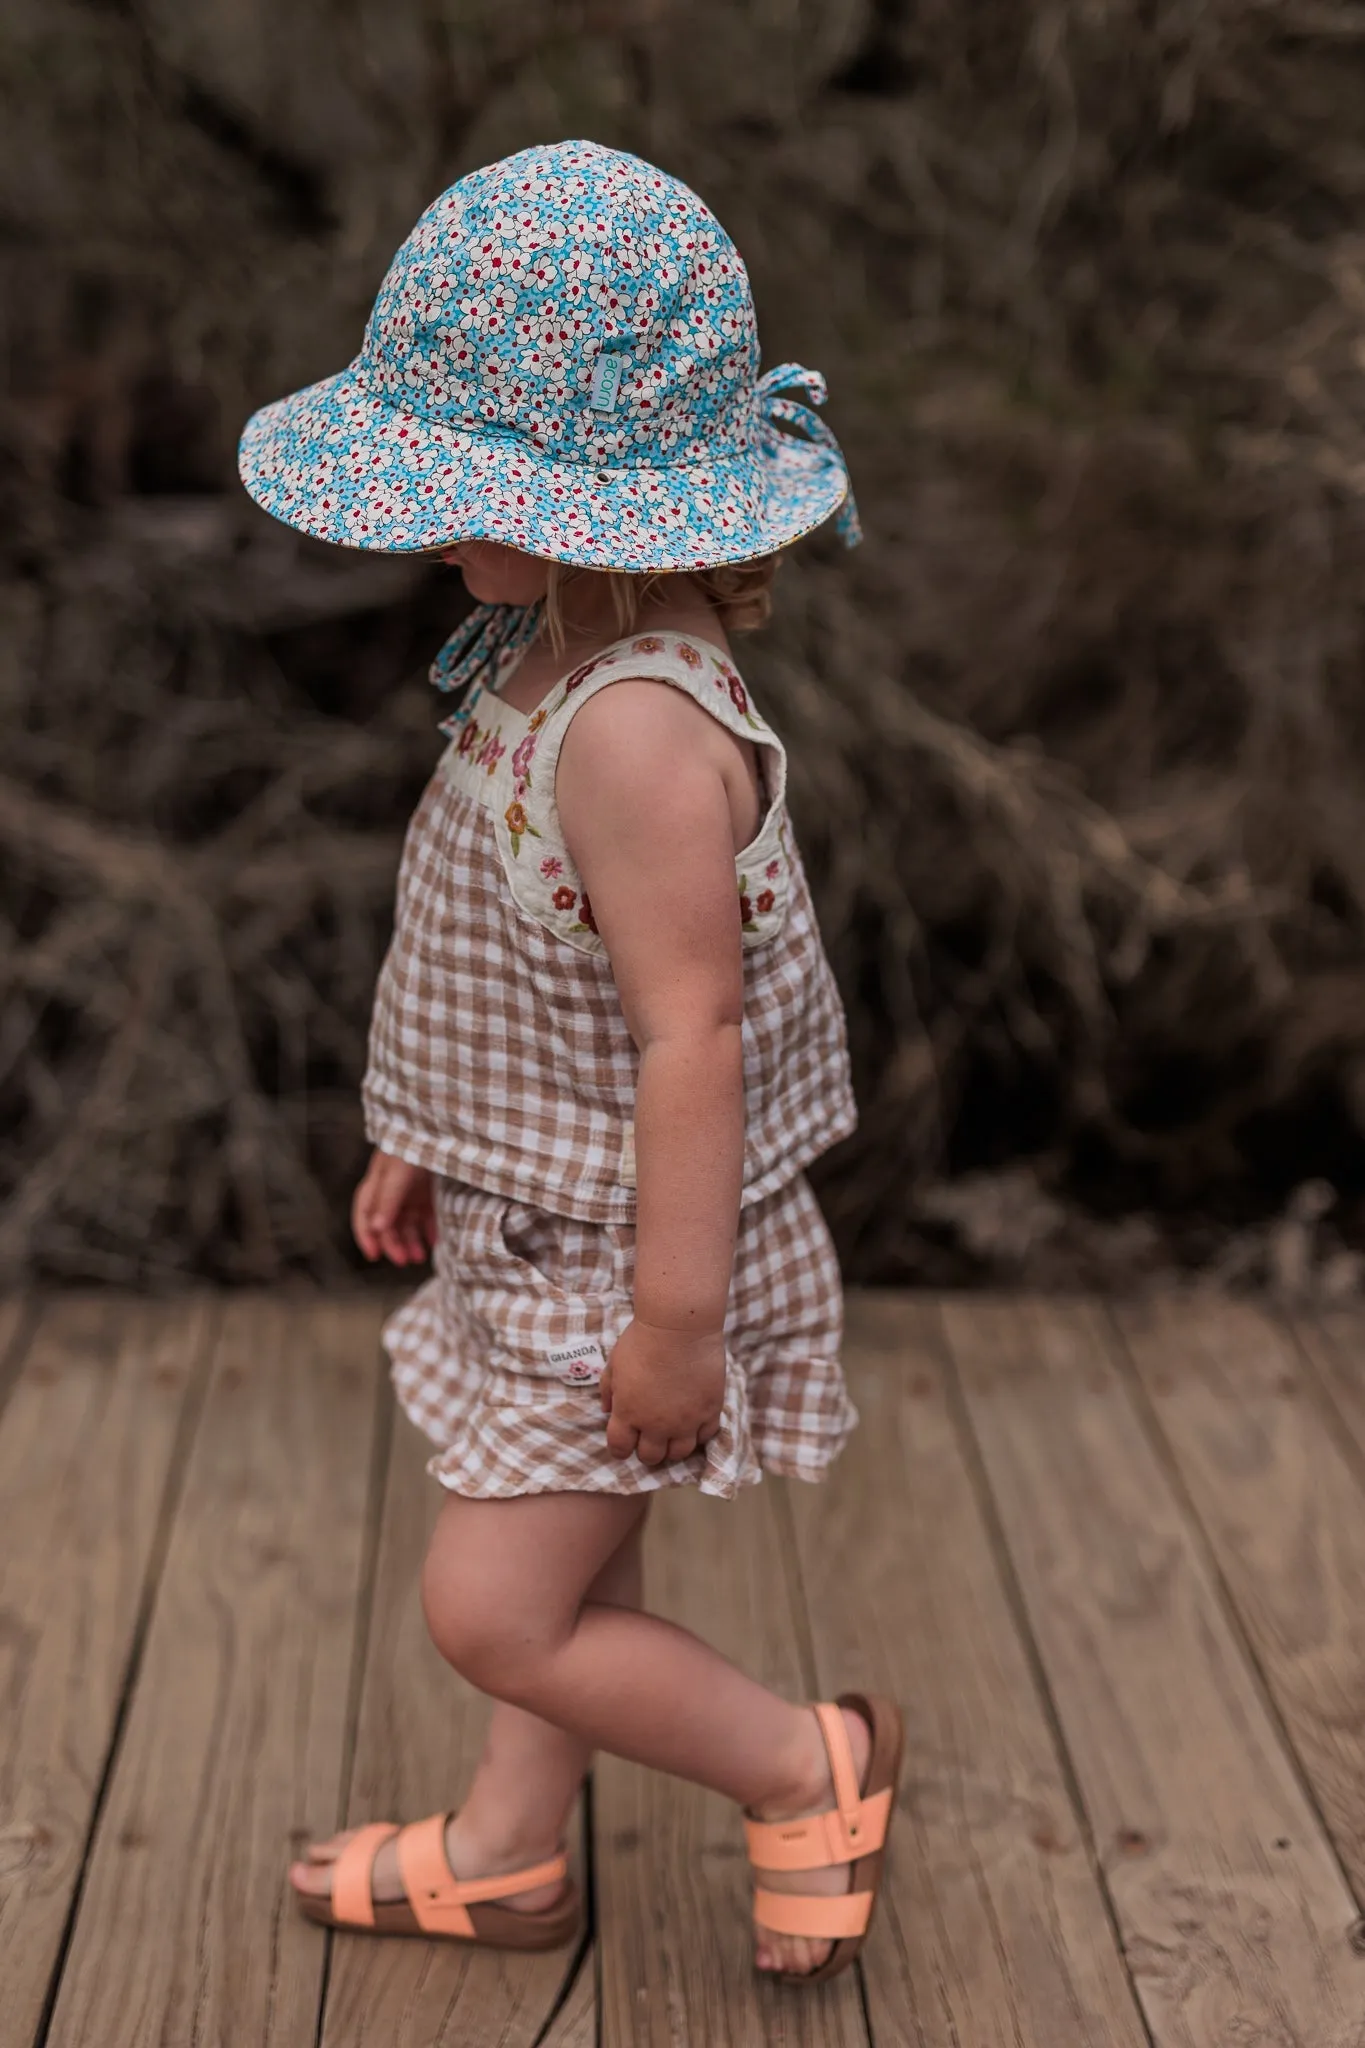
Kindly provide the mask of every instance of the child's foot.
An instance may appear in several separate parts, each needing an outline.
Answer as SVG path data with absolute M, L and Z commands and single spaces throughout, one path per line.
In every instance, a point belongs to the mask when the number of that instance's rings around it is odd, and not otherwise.
M 830 1808 L 835 1797 L 826 1749 L 813 1713 L 811 1754 L 789 1796 L 754 1809 L 755 1817 L 768 1822 L 805 1818 Z M 758 1927 L 755 1961 L 760 1970 L 804 1976 L 819 1969 L 832 1952 L 833 1942 L 775 1932 Z M 847 1865 L 833 1865 L 809 1871 L 756 1871 L 757 1884 L 768 1891 L 830 1896 L 849 1890 L 850 1873 Z M 865 1780 L 871 1749 L 871 1731 L 860 1713 L 841 1708 L 859 1783 Z
M 463 1881 L 503 1875 L 530 1868 L 559 1854 L 563 1845 L 538 1842 L 493 1842 L 472 1840 L 458 1813 L 446 1822 L 445 1849 L 453 1877 Z M 330 1898 L 333 1866 L 355 1830 L 350 1830 L 308 1847 L 306 1859 L 290 1865 L 289 1878 L 296 1891 L 306 1896 Z M 398 1903 L 405 1897 L 398 1861 L 396 1838 L 382 1844 L 374 1861 L 371 1889 L 375 1903 Z M 506 1898 L 502 1904 L 513 1911 L 533 1912 L 554 1906 L 565 1891 L 566 1882 L 552 1882 Z

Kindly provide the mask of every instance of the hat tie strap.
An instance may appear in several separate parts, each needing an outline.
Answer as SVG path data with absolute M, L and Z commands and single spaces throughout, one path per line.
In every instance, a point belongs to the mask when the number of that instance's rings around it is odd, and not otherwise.
M 805 439 L 835 455 L 847 478 L 846 464 L 835 435 L 810 407 L 824 405 L 829 391 L 823 374 L 791 362 L 779 365 L 762 376 L 756 385 L 756 397 L 765 424 L 777 434 L 779 422 L 799 428 Z M 835 518 L 836 531 L 846 547 L 857 546 L 863 537 L 852 489 L 850 483 Z M 810 406 L 778 394 L 797 388 L 810 400 Z
M 429 671 L 430 681 L 441 691 L 463 693 L 457 706 L 440 728 L 453 736 L 468 719 L 483 689 L 484 676 L 500 660 L 527 649 L 538 633 L 543 615 L 542 601 L 528 606 L 483 603 L 476 605 L 439 651 Z

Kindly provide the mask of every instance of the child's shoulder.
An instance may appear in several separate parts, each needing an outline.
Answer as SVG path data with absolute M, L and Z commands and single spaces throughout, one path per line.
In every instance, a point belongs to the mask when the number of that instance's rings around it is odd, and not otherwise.
M 568 673 L 546 701 L 547 716 L 568 720 L 613 684 L 639 680 L 669 684 L 742 737 L 776 741 L 756 706 L 727 645 L 694 632 L 660 629 L 623 636 Z M 591 721 L 595 726 L 611 715 L 611 705 L 604 703 Z M 667 709 L 667 699 L 660 693 L 661 714 Z

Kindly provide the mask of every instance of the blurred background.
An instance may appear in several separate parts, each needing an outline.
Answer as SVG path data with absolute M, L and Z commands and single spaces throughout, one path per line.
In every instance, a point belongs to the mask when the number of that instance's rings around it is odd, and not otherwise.
M 793 805 L 850 1019 L 863 1128 L 817 1174 L 850 1280 L 1118 1285 L 1179 1268 L 1333 1296 L 1358 1289 L 1365 1232 L 1365 209 L 1365 8 L 1307 0 L 518 0 L 8 0 L 0 26 L 4 400 L 1 625 L 0 1279 L 261 1281 L 346 1270 L 346 1200 L 364 1154 L 356 1094 L 403 824 L 440 748 L 425 666 L 463 604 L 450 572 L 309 545 L 253 510 L 235 480 L 234 442 L 254 406 L 348 362 L 389 257 L 428 200 L 468 169 L 530 143 L 580 135 L 640 152 L 693 184 L 732 232 L 751 267 L 767 364 L 790 358 L 824 369 L 868 537 L 854 556 L 817 536 L 783 568 L 775 624 L 741 653 L 793 756 Z

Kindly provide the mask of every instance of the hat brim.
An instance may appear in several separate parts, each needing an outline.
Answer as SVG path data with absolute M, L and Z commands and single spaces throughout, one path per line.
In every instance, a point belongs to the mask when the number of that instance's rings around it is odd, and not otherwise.
M 763 423 L 750 452 L 699 464 L 609 467 L 556 459 L 495 422 L 477 429 L 457 428 L 421 417 L 374 393 L 353 364 L 347 371 L 260 409 L 248 422 L 239 447 L 239 471 L 251 497 L 276 518 L 309 535 L 347 547 L 396 554 L 418 553 L 474 537 L 498 541 L 527 553 L 577 566 L 634 571 L 687 571 L 751 559 L 783 547 L 832 516 L 848 492 L 847 474 L 837 454 Z

